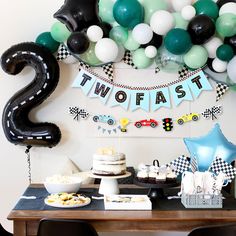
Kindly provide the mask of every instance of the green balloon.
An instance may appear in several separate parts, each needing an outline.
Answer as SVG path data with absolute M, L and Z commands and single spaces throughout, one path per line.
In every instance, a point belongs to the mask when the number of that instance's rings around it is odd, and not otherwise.
M 216 54 L 219 59 L 223 61 L 229 61 L 234 57 L 234 53 L 233 49 L 230 45 L 224 44 L 219 47 L 218 48 Z
M 143 22 L 144 18 L 144 10 L 141 4 L 136 0 L 117 0 L 114 5 L 113 10 L 113 15 L 116 21 L 122 26 L 126 28 L 132 29 L 138 24 Z
M 50 32 L 43 32 L 45 33 L 41 33 L 36 39 L 36 43 L 42 45 L 47 48 L 52 52 L 50 53 L 54 53 L 58 50 L 60 43 L 54 40 L 52 37 Z
M 132 37 L 132 33 L 130 30 L 128 33 L 128 38 L 126 42 L 124 43 L 124 47 L 128 50 L 133 51 L 139 48 L 140 46 L 140 44 L 134 40 L 133 35 Z
M 100 0 L 99 3 L 99 15 L 101 18 L 103 22 L 105 22 L 110 23 L 110 24 L 114 22 L 115 20 L 113 16 L 113 7 L 115 2 L 113 1 L 115 0 Z
M 139 69 L 143 69 L 147 68 L 152 65 L 153 61 L 153 59 L 148 58 L 145 54 L 145 49 L 141 48 L 135 51 L 134 52 L 132 56 L 133 62 L 135 66 Z
M 95 47 L 96 43 L 94 43 L 90 42 L 90 45 L 88 49 L 85 53 L 81 54 L 80 57 L 82 60 L 92 66 L 94 65 L 95 66 L 101 64 L 101 62 L 96 56 L 95 51 Z
M 164 40 L 164 44 L 167 50 L 172 53 L 176 55 L 180 55 L 185 53 L 189 51 L 192 46 L 191 38 L 189 34 L 186 30 L 177 28 L 178 29 L 173 29 L 168 32 Z
M 198 45 L 194 45 L 184 56 L 184 63 L 189 67 L 193 69 L 197 69 L 203 67 L 206 63 L 208 59 L 208 55 L 207 50 L 203 47 Z
M 66 41 L 69 37 L 71 33 L 67 28 L 65 25 L 60 22 L 57 22 L 53 24 L 51 28 L 51 34 L 52 38 L 58 42 L 62 43 Z
M 203 14 L 208 16 L 212 18 L 212 19 L 216 19 L 219 15 L 219 8 L 217 4 L 212 0 L 199 0 L 193 5 L 196 11 L 196 14 L 199 15 Z
M 230 37 L 235 35 L 236 33 L 236 14 L 228 13 L 222 15 L 217 19 L 216 24 L 216 29 L 220 36 L 225 37 Z
M 175 28 L 187 29 L 188 24 L 189 22 L 182 17 L 181 13 L 177 12 L 171 14 L 174 16 L 175 21 L 176 25 L 175 23 Z
M 128 37 L 128 30 L 120 26 L 115 26 L 117 27 L 112 28 L 109 34 L 109 37 L 114 40 L 117 44 L 122 44 L 122 45 L 127 41 Z
M 151 16 L 154 15 L 152 14 L 159 10 L 166 10 L 168 9 L 168 5 L 166 1 L 164 0 L 142 0 L 141 4 L 143 5 L 145 14 L 144 22 L 148 24 L 150 23 Z

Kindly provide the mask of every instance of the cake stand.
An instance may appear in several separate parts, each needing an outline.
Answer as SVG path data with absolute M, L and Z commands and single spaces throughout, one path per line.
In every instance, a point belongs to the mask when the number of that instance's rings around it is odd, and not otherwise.
M 90 173 L 90 177 L 97 179 L 101 179 L 101 182 L 99 187 L 99 191 L 98 193 L 103 195 L 107 195 L 118 194 L 120 193 L 118 183 L 118 179 L 125 178 L 126 178 L 132 175 L 131 174 L 130 172 L 126 172 L 126 174 L 117 176 L 106 176 L 96 175 L 92 173 Z

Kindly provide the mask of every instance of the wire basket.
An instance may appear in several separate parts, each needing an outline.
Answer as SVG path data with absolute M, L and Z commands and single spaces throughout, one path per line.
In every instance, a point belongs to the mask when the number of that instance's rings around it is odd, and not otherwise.
M 197 209 L 204 208 L 222 208 L 223 204 L 222 198 L 222 194 L 216 195 L 210 195 L 196 194 L 190 195 L 182 194 L 181 201 L 185 208 L 199 208 Z

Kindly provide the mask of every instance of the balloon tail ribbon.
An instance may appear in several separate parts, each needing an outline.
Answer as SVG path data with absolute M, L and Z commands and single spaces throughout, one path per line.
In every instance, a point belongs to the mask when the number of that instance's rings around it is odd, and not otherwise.
M 28 144 L 26 151 L 25 152 L 27 156 L 28 170 L 28 176 L 29 184 L 33 183 L 32 182 L 31 167 L 31 162 L 30 149 L 33 147 L 29 145 Z

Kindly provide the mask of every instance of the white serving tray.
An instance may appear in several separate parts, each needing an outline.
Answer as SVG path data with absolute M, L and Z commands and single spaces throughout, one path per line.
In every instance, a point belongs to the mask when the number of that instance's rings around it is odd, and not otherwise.
M 111 195 L 107 196 L 104 196 L 104 202 L 105 210 L 152 210 L 152 204 L 148 196 L 146 195 Z

